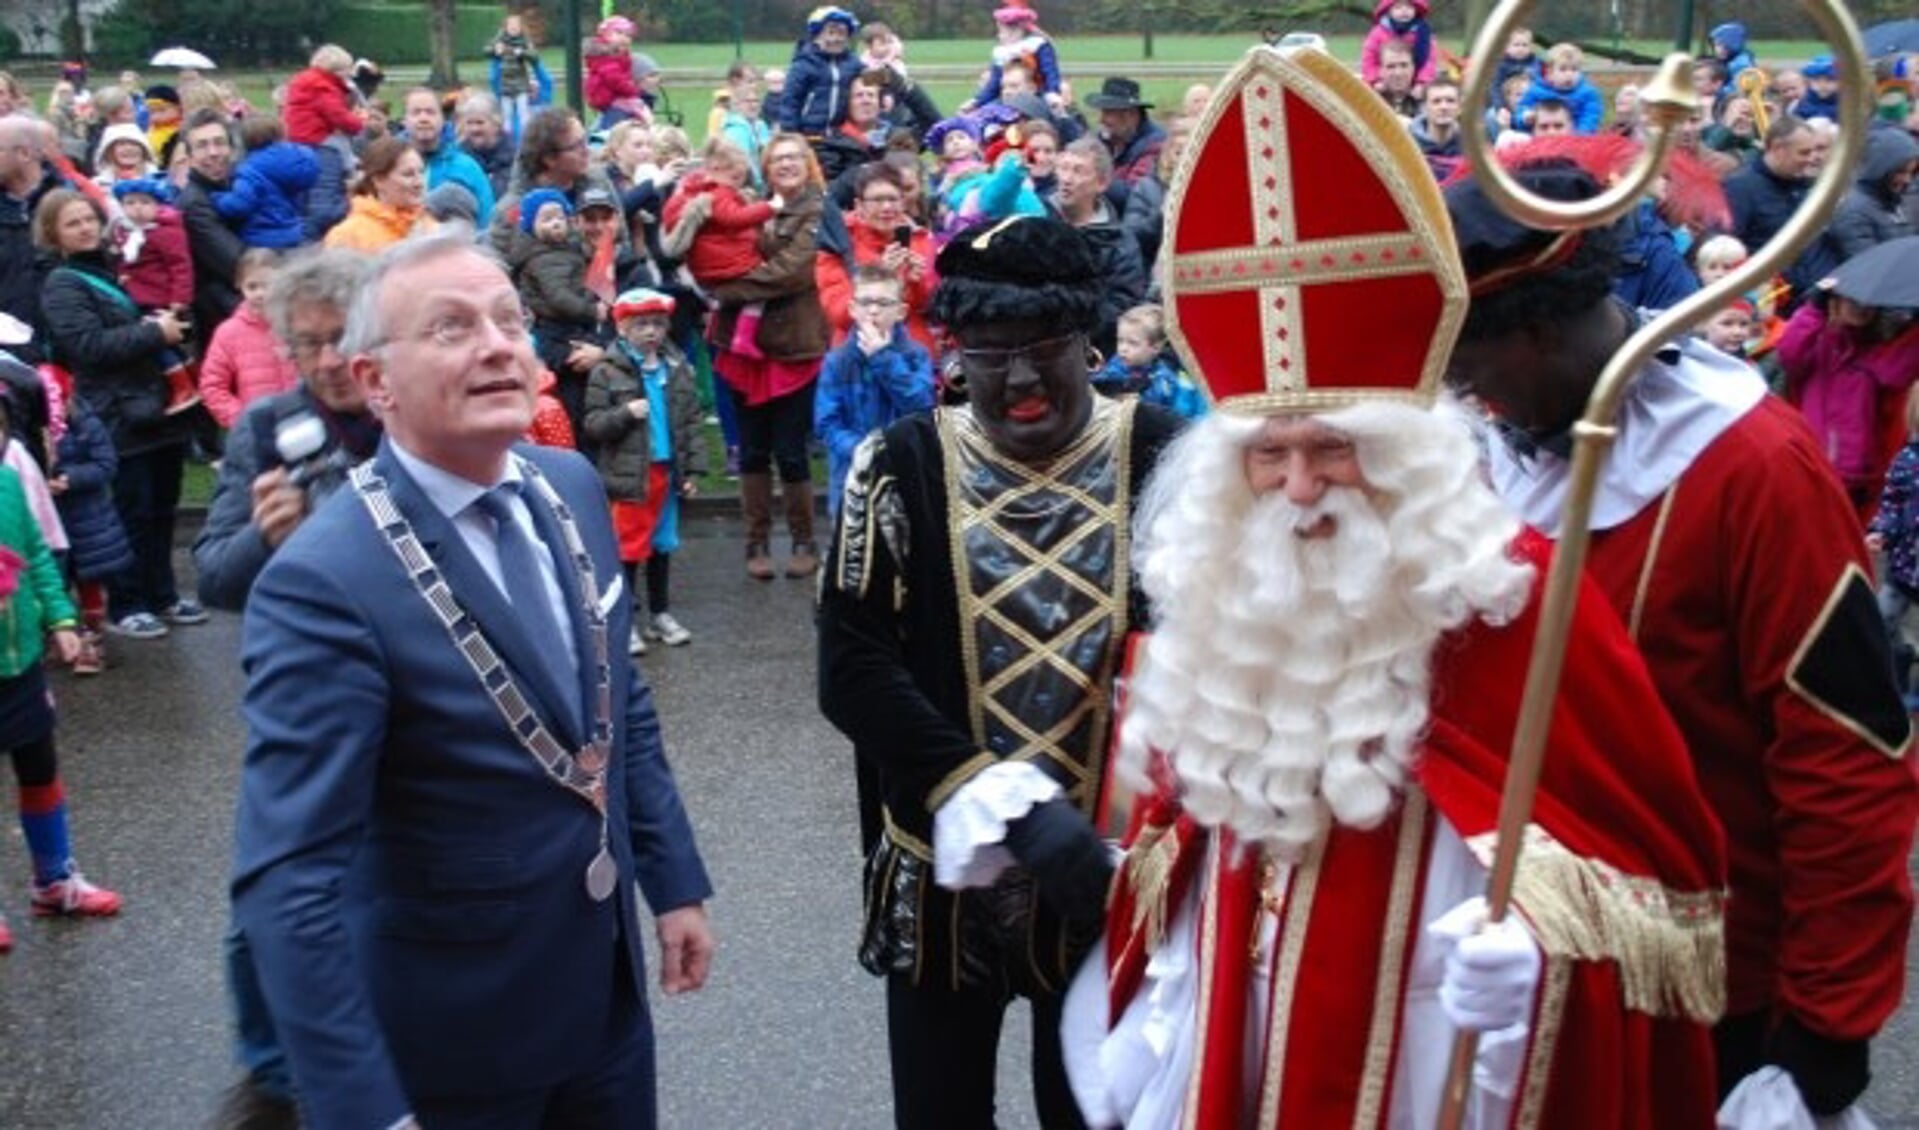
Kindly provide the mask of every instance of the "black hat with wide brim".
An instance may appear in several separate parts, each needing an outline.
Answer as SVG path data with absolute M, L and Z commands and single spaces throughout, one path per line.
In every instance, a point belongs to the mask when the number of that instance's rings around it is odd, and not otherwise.
M 1108 77 L 1103 82 L 1100 91 L 1086 98 L 1087 105 L 1097 110 L 1120 109 L 1153 109 L 1153 104 L 1142 99 L 1140 83 L 1132 79 L 1123 77 Z

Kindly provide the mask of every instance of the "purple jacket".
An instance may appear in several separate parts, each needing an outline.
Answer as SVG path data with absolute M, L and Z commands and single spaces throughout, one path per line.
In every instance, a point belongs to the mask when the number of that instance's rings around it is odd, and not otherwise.
M 1787 377 L 1788 398 L 1798 405 L 1843 481 L 1849 486 L 1874 485 L 1878 473 L 1878 404 L 1882 391 L 1907 389 L 1919 376 L 1919 324 L 1909 328 L 1888 342 L 1862 343 L 1854 329 L 1829 324 L 1819 303 L 1807 302 L 1794 314 L 1777 346 L 1777 355 Z

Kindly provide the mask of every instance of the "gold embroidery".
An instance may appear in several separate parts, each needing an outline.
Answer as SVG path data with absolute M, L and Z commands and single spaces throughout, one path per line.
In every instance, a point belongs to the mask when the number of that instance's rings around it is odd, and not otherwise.
M 1187 1087 L 1181 1121 L 1182 1130 L 1212 1130 L 1197 1126 L 1200 1094 L 1199 1083 L 1208 1054 L 1207 1045 L 1210 1032 L 1214 977 L 1219 957 L 1218 950 L 1219 878 L 1224 869 L 1222 846 L 1218 835 L 1209 836 L 1208 858 L 1201 879 L 1208 894 L 1202 899 L 1198 956 L 1200 977 L 1192 1074 Z
M 1655 879 L 1628 875 L 1599 860 L 1577 856 L 1537 826 L 1528 824 L 1513 894 L 1542 950 L 1549 955 L 1616 963 L 1627 1008 L 1654 1016 L 1684 1018 L 1708 1025 L 1716 1021 L 1725 1007 L 1724 891 L 1687 892 L 1671 890 Z M 1466 844 L 1483 865 L 1489 866 L 1498 833 L 1488 832 L 1471 838 Z
M 933 854 L 929 846 L 923 841 L 902 829 L 894 820 L 890 809 L 882 808 L 885 835 L 890 839 L 903 851 L 924 862 L 932 862 Z
M 1895 760 L 1903 758 L 1911 743 L 1911 727 L 1908 721 L 1907 738 L 1896 747 L 1888 745 L 1864 726 L 1826 702 L 1799 681 L 1798 672 L 1810 651 L 1843 601 L 1851 584 L 1864 583 L 1871 592 L 1870 581 L 1856 563 L 1848 562 L 1819 614 L 1807 630 L 1786 669 L 1786 681 L 1789 688 L 1816 711 L 1859 738 L 1884 755 Z
M 1308 849 L 1307 858 L 1293 870 L 1289 883 L 1286 915 L 1272 975 L 1272 992 L 1263 1060 L 1263 1081 L 1260 1108 L 1260 1125 L 1277 1125 L 1293 999 L 1325 849 L 1323 837 Z
M 1030 467 L 998 454 L 969 412 L 944 410 L 937 417 L 944 447 L 950 545 L 961 621 L 961 650 L 972 735 L 989 757 L 1032 761 L 1060 781 L 1083 810 L 1095 803 L 1110 727 L 1110 686 L 1123 637 L 1130 581 L 1125 523 L 1129 504 L 1131 406 L 1100 401 L 1082 434 L 1044 466 Z M 930 808 L 946 795 L 936 789 Z
M 1627 626 L 1629 640 L 1637 647 L 1639 642 L 1639 629 L 1653 574 L 1679 484 L 1677 480 L 1667 490 L 1662 501 L 1636 586 Z
M 1538 1015 L 1525 1068 L 1525 1081 L 1514 1125 L 1521 1130 L 1529 1130 L 1540 1125 L 1541 1112 L 1550 1078 L 1557 1042 L 1563 1023 L 1565 1006 L 1573 963 L 1572 958 L 1550 955 L 1545 956 L 1544 978 Z
M 1414 904 L 1427 852 L 1429 820 L 1428 802 L 1421 789 L 1409 786 L 1402 815 L 1372 1006 L 1372 1019 L 1353 1126 L 1360 1129 L 1380 1126 L 1390 1083 L 1389 1070 L 1398 1032 L 1407 950 L 1416 908 Z

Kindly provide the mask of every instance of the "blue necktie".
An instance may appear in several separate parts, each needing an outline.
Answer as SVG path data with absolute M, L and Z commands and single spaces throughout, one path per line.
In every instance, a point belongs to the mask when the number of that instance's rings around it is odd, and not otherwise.
M 572 688 L 577 675 L 565 634 L 556 620 L 543 578 L 541 557 L 552 560 L 544 545 L 530 538 L 512 512 L 511 495 L 520 492 L 520 483 L 509 481 L 488 491 L 472 504 L 493 520 L 497 528 L 497 546 L 504 589 L 515 613 L 563 688 Z M 562 657 L 566 662 L 554 662 L 554 655 Z

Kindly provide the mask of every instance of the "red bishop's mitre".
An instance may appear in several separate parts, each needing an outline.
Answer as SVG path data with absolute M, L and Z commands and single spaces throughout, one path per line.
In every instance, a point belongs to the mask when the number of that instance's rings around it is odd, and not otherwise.
M 1169 248 L 1163 283 L 1169 335 L 1189 371 L 1223 410 L 1252 414 L 1325 412 L 1373 398 L 1431 404 L 1467 309 L 1468 291 L 1443 198 L 1410 132 L 1379 97 L 1337 61 L 1319 50 L 1255 47 L 1230 73 L 1201 117 L 1172 185 L 1166 207 Z

